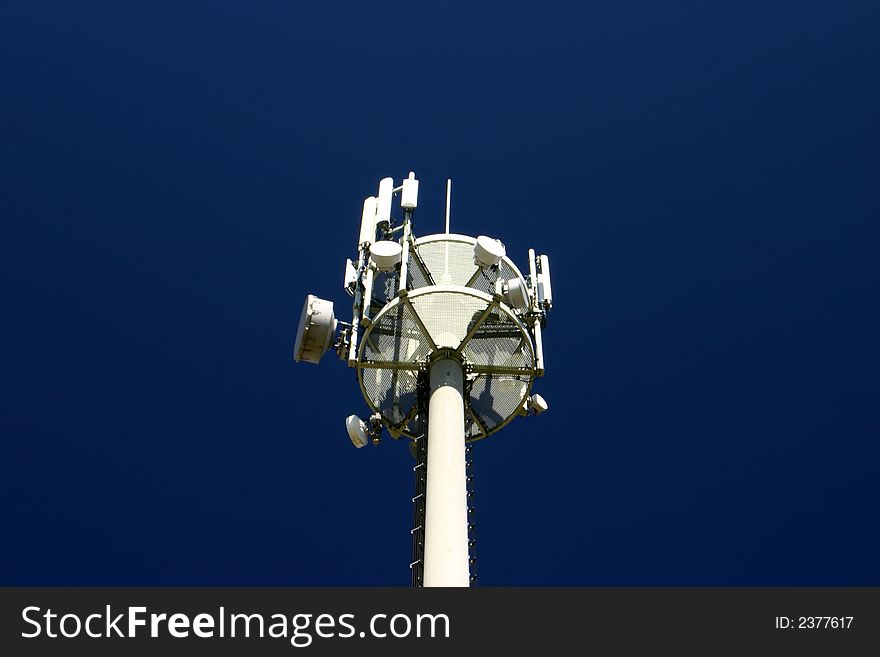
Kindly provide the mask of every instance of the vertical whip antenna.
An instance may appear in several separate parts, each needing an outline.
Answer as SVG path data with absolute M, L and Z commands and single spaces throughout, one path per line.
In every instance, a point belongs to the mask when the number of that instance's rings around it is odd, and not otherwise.
M 445 232 L 446 234 L 450 234 L 450 209 L 451 187 L 451 179 L 447 179 L 446 202 Z

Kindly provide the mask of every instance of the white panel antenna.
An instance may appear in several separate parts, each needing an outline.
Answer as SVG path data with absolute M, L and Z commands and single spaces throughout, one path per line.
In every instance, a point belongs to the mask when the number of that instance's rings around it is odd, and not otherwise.
M 351 259 L 347 259 L 346 262 L 343 287 L 350 296 L 353 296 L 357 285 L 358 278 L 357 269 L 354 263 Z
M 390 226 L 392 199 L 394 184 L 393 178 L 388 177 L 382 180 L 379 185 L 379 190 L 377 202 L 376 219 L 375 224 L 377 229 L 383 232 L 388 230 Z
M 359 245 L 369 245 L 375 240 L 376 222 L 377 198 L 372 196 L 365 199 L 363 207 L 360 234 L 358 242 Z
M 538 263 L 539 268 L 538 281 L 538 291 L 539 303 L 547 310 L 552 309 L 552 291 L 550 275 L 549 257 L 545 255 L 540 255 Z
M 401 201 L 401 207 L 405 210 L 413 210 L 417 208 L 419 183 L 415 178 L 413 172 L 410 172 L 409 178 L 404 180 L 402 184 Z

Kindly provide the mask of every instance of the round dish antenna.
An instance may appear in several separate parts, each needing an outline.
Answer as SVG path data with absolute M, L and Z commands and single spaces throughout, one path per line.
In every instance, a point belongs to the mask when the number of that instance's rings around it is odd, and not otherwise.
M 506 251 L 505 246 L 499 240 L 484 236 L 478 236 L 474 248 L 474 263 L 481 268 L 488 268 L 496 266 L 505 255 Z
M 546 411 L 549 407 L 545 399 L 540 395 L 536 394 L 531 396 L 528 401 L 529 408 L 536 414 L 540 414 Z
M 393 271 L 397 265 L 401 262 L 402 252 L 402 247 L 399 243 L 390 241 L 378 241 L 370 246 L 370 260 L 380 272 L 386 272 Z
M 367 445 L 370 441 L 368 428 L 367 424 L 356 415 L 350 415 L 345 419 L 346 429 L 348 434 L 355 447 L 361 448 Z
M 529 306 L 529 297 L 527 287 L 522 279 L 516 278 L 506 282 L 504 288 L 504 296 L 508 304 L 517 310 L 522 311 L 528 310 Z
M 332 302 L 318 298 L 314 295 L 309 294 L 306 299 L 301 316 L 298 328 L 294 351 L 294 360 L 298 362 L 302 361 L 317 364 L 329 349 L 337 326 Z

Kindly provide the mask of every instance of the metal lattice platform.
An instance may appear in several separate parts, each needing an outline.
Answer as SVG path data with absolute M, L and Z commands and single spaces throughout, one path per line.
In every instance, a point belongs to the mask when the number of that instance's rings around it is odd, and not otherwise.
M 415 437 L 420 433 L 421 421 L 417 404 L 417 389 L 420 372 L 426 372 L 431 356 L 441 353 L 461 358 L 466 374 L 466 440 L 473 441 L 495 433 L 521 412 L 536 374 L 534 346 L 527 326 L 514 310 L 493 294 L 496 279 L 523 278 L 517 268 L 505 257 L 491 275 L 473 263 L 473 237 L 441 234 L 425 237 L 415 242 L 408 261 L 408 294 L 393 299 L 380 309 L 365 331 L 360 347 L 357 365 L 361 389 L 373 411 L 380 413 L 393 435 Z

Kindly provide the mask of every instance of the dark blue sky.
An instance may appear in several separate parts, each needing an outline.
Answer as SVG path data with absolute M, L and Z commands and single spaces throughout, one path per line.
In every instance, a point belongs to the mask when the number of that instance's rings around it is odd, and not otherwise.
M 535 386 L 552 408 L 539 418 L 522 418 L 474 448 L 480 585 L 687 585 L 880 584 L 880 417 L 880 263 L 880 45 L 876 2 L 680 2 L 394 3 L 175 2 L 17 2 L 0 7 L 0 266 L 3 293 L 0 416 L 0 584 L 104 584 L 409 585 L 412 480 L 407 445 L 387 439 L 377 448 L 353 449 L 342 419 L 367 410 L 353 372 L 330 356 L 318 367 L 291 362 L 301 303 L 309 291 L 334 300 L 343 319 L 349 311 L 341 286 L 344 259 L 353 256 L 362 200 L 387 175 L 400 179 L 413 168 L 422 182 L 416 233 L 441 232 L 445 177 L 454 178 L 452 230 L 500 237 L 521 267 L 530 246 L 552 257 L 556 303 L 546 335 L 547 376 Z

